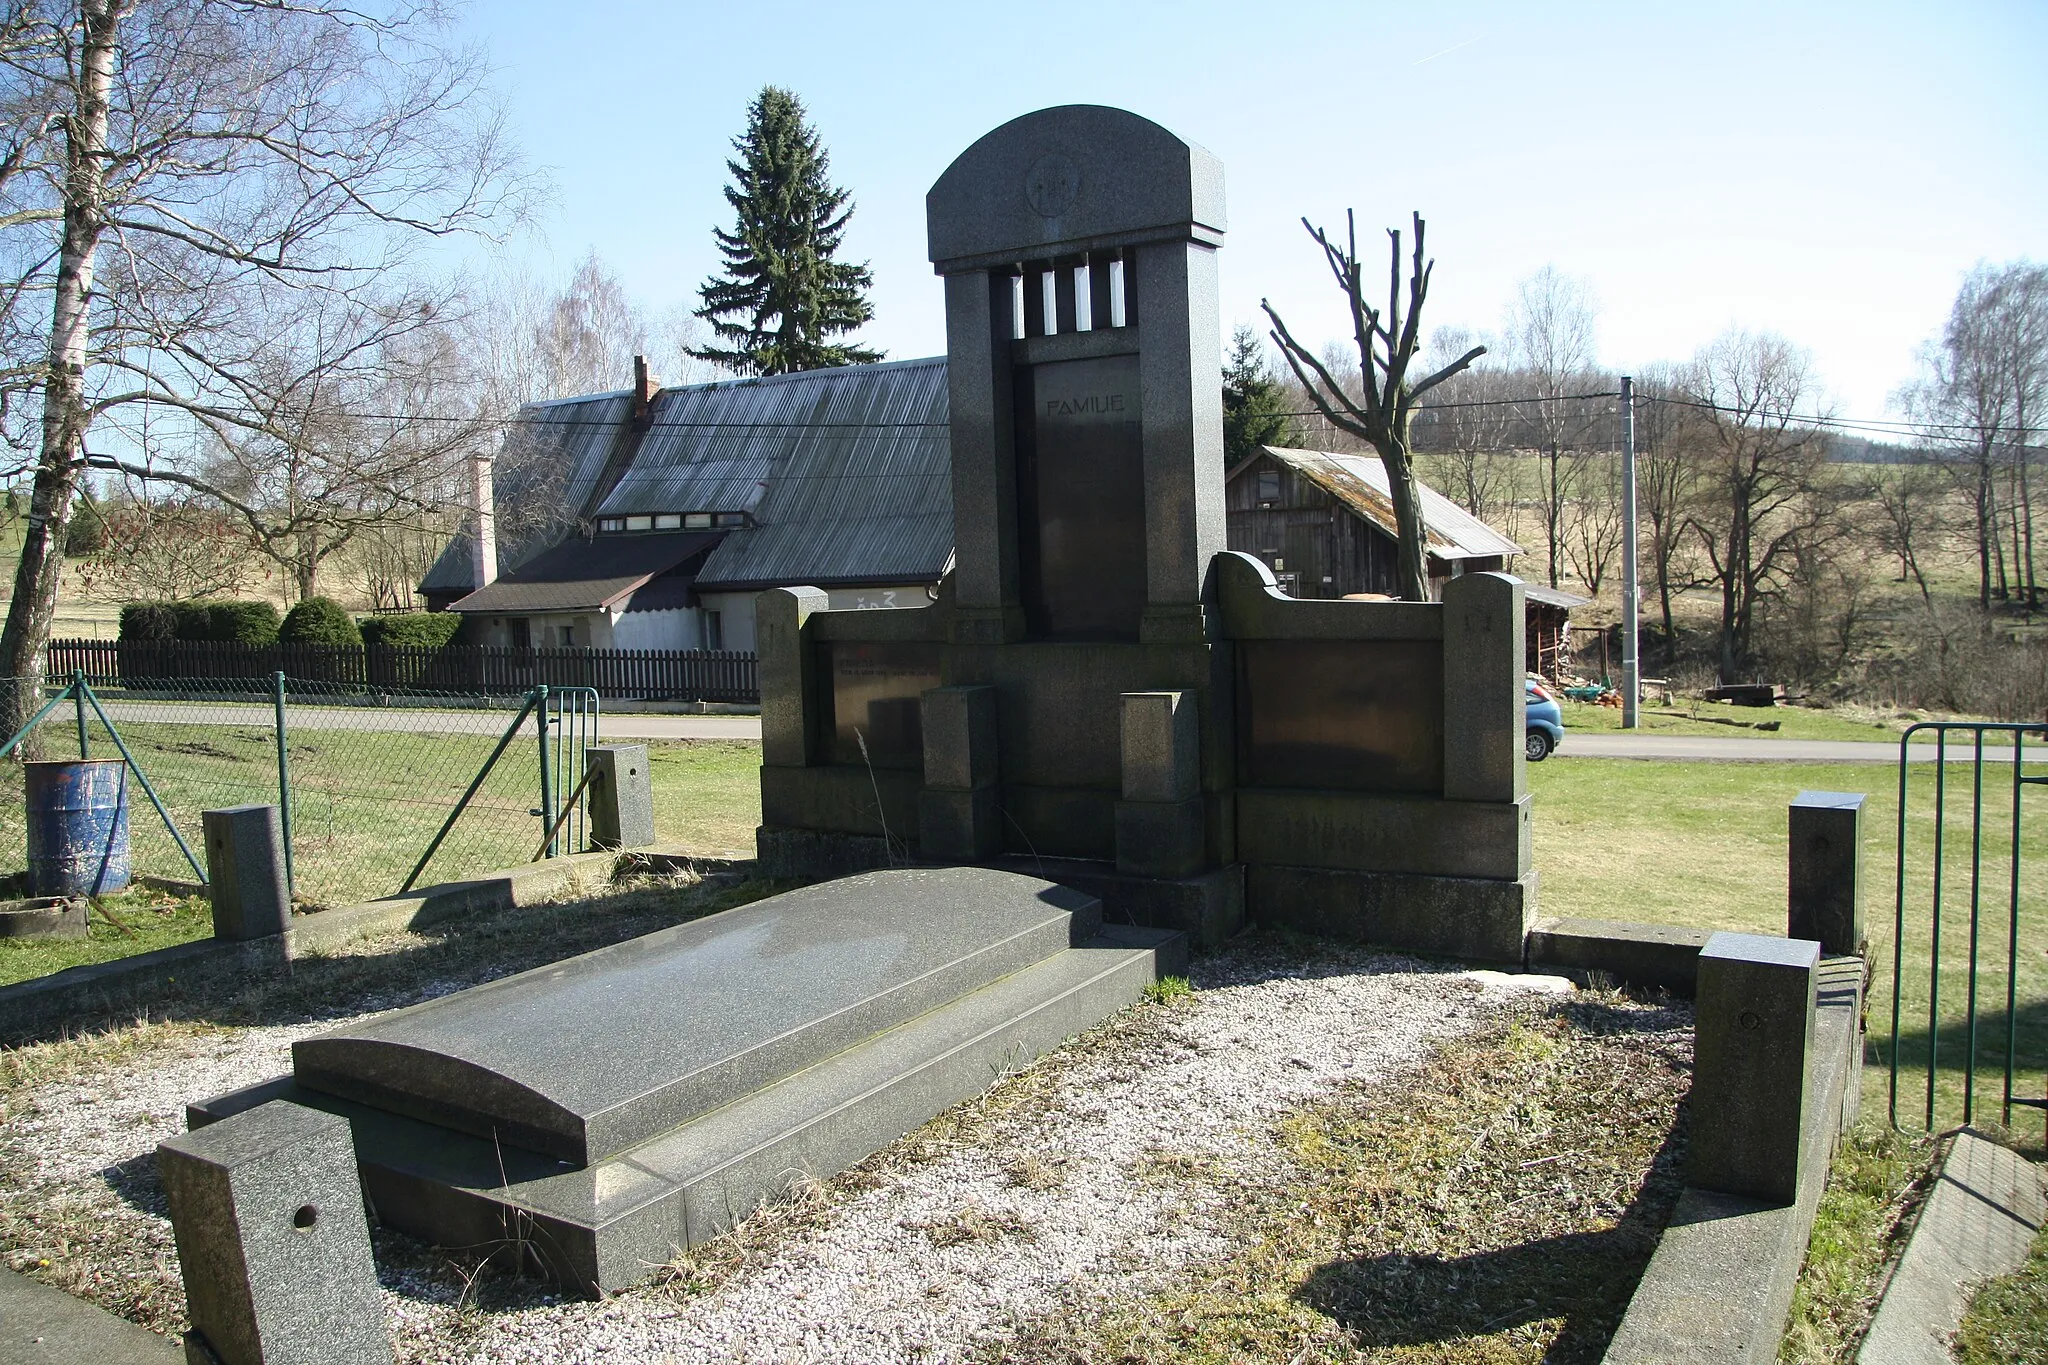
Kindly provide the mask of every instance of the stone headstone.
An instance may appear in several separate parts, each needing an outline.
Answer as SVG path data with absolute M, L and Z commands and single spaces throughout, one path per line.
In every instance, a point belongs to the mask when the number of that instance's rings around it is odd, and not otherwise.
M 215 937 L 230 940 L 255 940 L 283 935 L 291 926 L 291 904 L 286 882 L 279 810 L 275 805 L 247 805 L 202 812 L 202 828 Z
M 371 1250 L 349 1124 L 333 1115 L 279 1100 L 160 1143 L 157 1168 L 167 1195 L 193 1330 L 222 1365 L 380 1365 L 393 1359 Z
M 1863 955 L 1866 938 L 1861 890 L 1863 793 L 1801 791 L 1788 808 L 1788 935 L 1817 941 L 1826 955 Z
M 651 778 L 648 747 L 643 744 L 591 746 L 587 751 L 588 787 L 585 798 L 590 842 L 595 849 L 645 848 L 655 842 L 656 834 L 652 806 Z
M 1816 1025 L 1818 942 L 1717 931 L 1701 951 L 1696 971 L 1694 1081 L 1688 1106 L 1691 1125 L 1686 1182 L 1700 1188 L 1782 1203 L 1796 1199 L 1805 1116 L 1811 1101 L 1811 1053 Z

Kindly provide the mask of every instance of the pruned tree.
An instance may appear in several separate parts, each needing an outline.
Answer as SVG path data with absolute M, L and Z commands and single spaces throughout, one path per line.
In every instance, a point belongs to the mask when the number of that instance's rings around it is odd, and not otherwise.
M 0 648 L 0 674 L 39 678 L 56 599 L 62 546 L 88 452 L 159 477 L 166 469 L 135 437 L 147 427 L 151 447 L 171 447 L 158 426 L 188 421 L 187 455 L 201 453 L 200 435 L 234 428 L 270 435 L 276 414 L 245 407 L 233 368 L 246 359 L 252 295 L 363 299 L 406 264 L 415 241 L 489 228 L 518 216 L 525 192 L 478 54 L 455 43 L 439 0 L 16 0 L 0 28 L 0 252 L 7 381 L 40 408 L 40 421 L 9 430 L 34 471 L 30 514 Z
M 733 180 L 724 193 L 736 213 L 734 231 L 713 230 L 725 263 L 724 274 L 705 281 L 696 315 L 710 325 L 721 343 L 693 350 L 696 357 L 742 375 L 769 375 L 880 360 L 880 351 L 830 340 L 870 322 L 874 312 L 867 296 L 873 280 L 867 265 L 835 260 L 853 211 L 848 192 L 830 183 L 828 156 L 799 99 L 788 90 L 765 86 L 749 107 L 747 129 L 732 143 L 739 157 L 727 164 Z
M 1401 231 L 1389 228 L 1390 264 L 1385 306 L 1377 309 L 1369 301 L 1357 248 L 1354 215 L 1347 211 L 1347 237 L 1341 245 L 1303 218 L 1303 226 L 1322 249 L 1328 266 L 1347 303 L 1359 369 L 1356 391 L 1349 390 L 1324 362 L 1294 337 L 1279 314 L 1266 299 L 1260 304 L 1274 326 L 1272 334 L 1296 378 L 1327 421 L 1372 446 L 1386 471 L 1397 524 L 1397 568 L 1402 599 L 1428 601 L 1429 585 L 1425 552 L 1426 530 L 1411 445 L 1411 430 L 1417 399 L 1467 368 L 1487 350 L 1477 345 L 1425 377 L 1411 382 L 1410 373 L 1421 339 L 1421 320 L 1434 263 L 1425 257 L 1424 220 L 1413 214 L 1413 253 L 1404 273 Z

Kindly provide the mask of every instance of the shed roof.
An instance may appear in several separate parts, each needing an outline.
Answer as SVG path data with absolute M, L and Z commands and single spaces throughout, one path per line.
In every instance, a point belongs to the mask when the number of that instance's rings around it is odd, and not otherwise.
M 724 533 L 714 531 L 641 534 L 572 539 L 546 550 L 514 571 L 454 602 L 450 609 L 467 614 L 588 610 L 610 606 L 659 575 L 664 574 L 716 545 Z
M 1296 470 L 1348 508 L 1388 534 L 1396 534 L 1397 525 L 1388 481 L 1379 457 L 1266 446 L 1265 453 Z M 1523 549 L 1424 484 L 1418 482 L 1423 508 L 1428 553 L 1445 560 L 1459 560 L 1523 554 Z
M 1524 593 L 1527 600 L 1568 610 L 1590 604 L 1591 598 L 1536 584 L 1524 582 Z

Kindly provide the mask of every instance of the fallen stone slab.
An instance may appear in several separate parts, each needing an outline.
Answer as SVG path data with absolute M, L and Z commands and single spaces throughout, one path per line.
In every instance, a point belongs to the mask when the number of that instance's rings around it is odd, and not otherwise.
M 0 1270 L 0 1365 L 180 1365 L 187 1357 L 182 1346 L 66 1293 L 10 1271 Z
M 2016 1153 L 1966 1128 L 1955 1136 L 1858 1354 L 1859 1365 L 1951 1365 L 1947 1340 L 1961 1322 L 1970 1289 L 1977 1283 L 2016 1271 L 2024 1264 L 2033 1238 L 2048 1219 L 2048 1175 Z

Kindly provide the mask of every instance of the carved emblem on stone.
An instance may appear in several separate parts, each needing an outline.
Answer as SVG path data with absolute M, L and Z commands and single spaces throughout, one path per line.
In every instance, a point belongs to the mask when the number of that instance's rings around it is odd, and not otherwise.
M 1077 198 L 1079 184 L 1078 169 L 1071 159 L 1061 154 L 1051 153 L 1040 158 L 1030 167 L 1025 179 L 1025 195 L 1032 208 L 1044 218 L 1057 218 L 1063 216 Z

